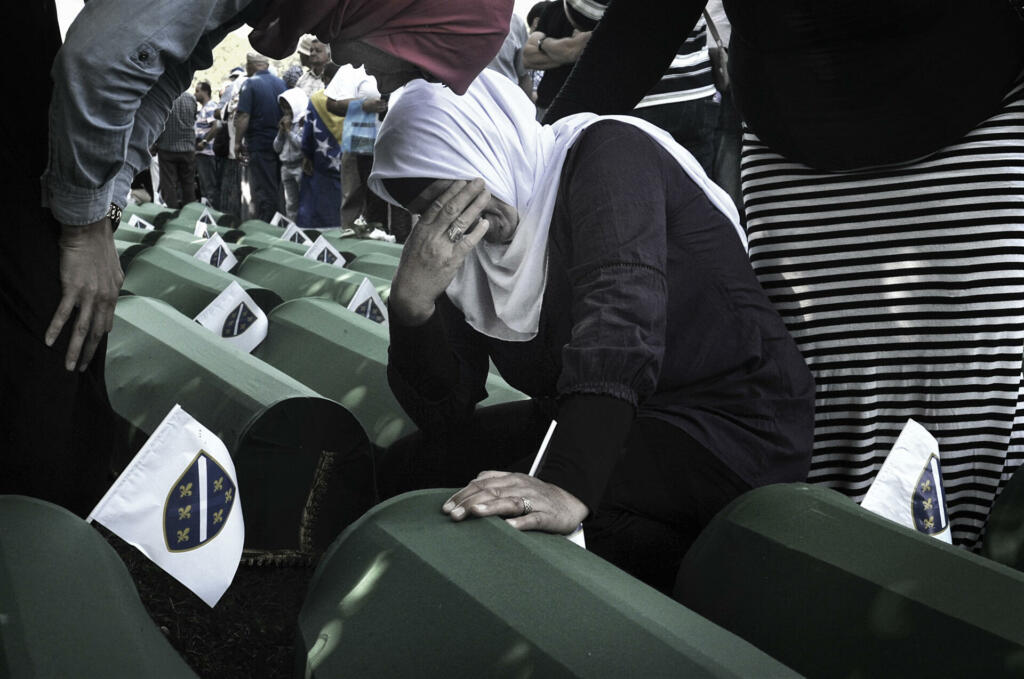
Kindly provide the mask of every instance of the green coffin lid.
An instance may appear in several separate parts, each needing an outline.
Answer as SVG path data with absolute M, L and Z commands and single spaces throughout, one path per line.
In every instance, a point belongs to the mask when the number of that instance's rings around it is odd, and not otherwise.
M 165 301 L 190 319 L 197 315 L 232 282 L 238 282 L 266 314 L 282 301 L 279 295 L 232 274 L 222 271 L 187 254 L 163 247 L 154 246 L 136 255 L 125 271 L 125 278 L 122 288 L 135 295 L 151 297 Z M 159 242 L 176 242 L 171 233 Z
M 1013 475 L 998 497 L 992 509 L 987 523 L 982 554 L 989 558 L 1024 572 L 1024 474 L 1018 471 Z
M 386 303 L 390 289 L 390 281 L 320 262 L 277 248 L 272 247 L 250 253 L 236 270 L 239 276 L 276 292 L 285 300 L 307 297 L 322 297 L 331 299 L 340 304 L 347 305 L 355 293 L 364 278 L 368 278 Z
M 336 471 L 323 479 L 327 489 L 321 508 L 322 524 L 318 524 L 318 543 L 321 548 L 373 501 L 371 450 L 361 425 L 346 409 L 256 358 L 222 342 L 217 336 L 162 302 L 144 297 L 122 297 L 116 306 L 114 327 L 109 336 L 106 364 L 107 389 L 115 412 L 148 436 L 176 402 L 222 440 L 233 457 L 244 502 L 247 547 L 254 549 L 294 549 L 299 547 L 299 528 L 322 451 L 329 451 L 336 459 Z
M 393 278 L 398 267 L 399 259 L 393 256 L 379 253 L 368 253 L 357 257 L 346 264 L 346 268 L 357 271 L 376 276 L 385 280 L 391 281 Z
M 169 208 L 155 203 L 145 203 L 137 205 L 128 205 L 123 209 L 121 221 L 126 225 L 132 215 L 137 215 L 159 228 L 162 223 L 174 216 L 175 210 Z
M 208 210 L 215 220 L 217 224 L 222 226 L 233 227 L 237 226 L 239 221 L 237 216 L 217 210 L 211 207 L 207 207 L 197 201 L 186 204 L 179 210 L 178 217 L 183 217 L 191 220 L 193 224 L 201 215 L 204 209 Z
M 305 254 L 310 246 L 296 243 L 282 239 L 279 235 L 284 232 L 278 228 L 278 234 L 271 234 L 258 232 L 252 233 L 248 233 L 237 240 L 238 245 L 250 246 L 261 249 L 271 247 L 282 249 L 301 256 Z
M 675 597 L 691 609 L 732 631 L 807 677 L 987 677 L 1024 675 L 1024 574 L 875 515 L 834 490 L 801 484 L 782 484 L 751 490 L 728 505 L 708 525 L 683 560 Z
M 127 270 L 132 260 L 141 252 L 151 247 L 145 244 L 119 240 L 115 238 L 114 245 L 117 252 L 122 270 Z
M 324 299 L 305 298 L 287 302 L 277 307 L 269 316 L 270 329 L 267 338 L 252 354 L 321 394 L 341 403 L 358 419 L 374 444 L 384 447 L 417 430 L 415 424 L 409 419 L 393 396 L 386 376 L 388 332 L 385 327 Z M 480 405 L 489 405 L 525 399 L 525 395 L 509 386 L 497 375 L 489 374 L 487 384 L 488 398 Z
M 194 235 L 197 217 L 186 217 L 178 216 L 166 221 L 160 228 L 167 232 L 183 232 L 189 235 Z M 240 230 L 240 229 L 226 226 L 216 225 L 207 225 L 207 232 L 211 234 L 217 233 L 227 242 L 235 242 L 246 233 Z
M 323 232 L 324 237 L 340 251 L 350 253 L 358 257 L 366 254 L 375 253 L 389 255 L 396 258 L 400 258 L 403 246 L 399 244 L 371 239 L 367 239 L 350 236 L 342 237 L 329 232 Z
M 559 535 L 518 532 L 499 519 L 471 520 L 456 525 L 440 512 L 440 505 L 453 491 L 437 489 L 407 493 L 376 506 L 343 533 L 325 555 L 311 581 L 299 618 L 299 663 L 314 677 L 606 677 L 615 679 L 665 677 L 793 677 L 797 675 L 737 637 L 711 623 Z
M 131 577 L 117 553 L 92 526 L 65 509 L 37 499 L 12 495 L 0 495 L 0 673 L 4 677 L 197 677 L 168 642 L 143 607 Z

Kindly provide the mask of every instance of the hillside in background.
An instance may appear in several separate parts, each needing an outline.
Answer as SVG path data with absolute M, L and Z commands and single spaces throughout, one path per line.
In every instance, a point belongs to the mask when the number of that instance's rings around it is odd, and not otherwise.
M 244 67 L 247 53 L 252 50 L 247 38 L 250 28 L 244 27 L 229 34 L 213 51 L 214 62 L 211 68 L 196 72 L 193 81 L 193 89 L 196 82 L 208 79 L 214 92 L 214 98 L 218 99 L 218 93 L 223 83 L 227 81 L 230 70 L 236 66 Z M 299 65 L 299 59 L 296 53 L 286 59 L 280 60 L 270 60 L 272 69 L 279 75 L 292 64 Z

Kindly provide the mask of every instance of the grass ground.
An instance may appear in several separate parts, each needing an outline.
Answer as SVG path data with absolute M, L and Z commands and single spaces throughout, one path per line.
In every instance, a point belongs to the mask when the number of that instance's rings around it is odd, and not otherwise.
M 286 566 L 241 564 L 232 584 L 215 608 L 211 609 L 196 596 L 135 549 L 104 529 L 99 529 L 123 559 L 134 580 L 143 604 L 157 625 L 163 630 L 171 644 L 202 679 L 258 679 L 294 676 L 296 658 L 295 647 L 297 618 L 314 566 L 307 563 Z

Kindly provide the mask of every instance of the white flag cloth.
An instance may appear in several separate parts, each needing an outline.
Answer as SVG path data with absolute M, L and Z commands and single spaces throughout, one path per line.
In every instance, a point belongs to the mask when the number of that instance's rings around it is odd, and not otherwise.
M 210 234 L 208 228 L 208 224 L 200 219 L 196 221 L 194 231 L 194 235 L 198 238 L 209 238 Z
M 211 206 L 211 204 L 209 200 L 204 196 L 199 198 L 202 205 L 209 207 Z
M 155 226 L 149 222 L 142 218 L 137 215 L 131 215 L 128 221 L 129 225 L 134 227 L 141 228 L 145 230 L 155 230 Z
M 295 224 L 291 223 L 285 230 L 281 237 L 282 239 L 304 245 L 312 245 L 313 241 Z
M 862 502 L 861 506 L 898 523 L 952 544 L 942 478 L 938 446 L 936 439 L 913 419 L 908 419 L 907 423 L 887 457 Z
M 224 340 L 245 352 L 249 353 L 265 339 L 268 331 L 268 319 L 262 310 L 236 281 L 232 281 L 194 320 L 219 336 Z
M 210 225 L 216 224 L 216 220 L 211 213 L 208 208 L 204 207 L 204 208 L 197 221 Z
M 230 250 L 220 235 L 215 233 L 201 246 L 193 256 L 201 261 L 208 263 L 224 271 L 229 271 L 239 262 Z
M 343 256 L 323 235 L 319 235 L 309 248 L 304 256 L 311 259 L 344 268 L 348 261 Z
M 244 540 L 244 524 L 234 465 L 223 443 L 176 404 L 86 519 L 97 521 L 134 546 L 213 608 L 233 580 L 242 552 Z
M 269 223 L 274 226 L 278 226 L 285 227 L 291 225 L 297 225 L 294 221 L 288 218 L 288 217 L 277 211 L 276 210 L 274 215 L 271 219 Z
M 364 278 L 348 305 L 347 309 L 376 322 L 388 326 L 388 317 L 386 307 L 375 288 L 369 279 Z

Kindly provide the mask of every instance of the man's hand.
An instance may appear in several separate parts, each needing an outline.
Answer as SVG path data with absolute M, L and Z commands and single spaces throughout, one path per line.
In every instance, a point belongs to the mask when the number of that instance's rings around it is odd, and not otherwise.
M 560 534 L 571 534 L 589 514 L 586 505 L 570 493 L 556 486 L 524 474 L 499 471 L 484 471 L 466 486 L 447 500 L 441 509 L 455 521 L 460 521 L 471 516 L 504 516 L 509 524 L 519 530 L 536 530 Z
M 81 372 L 87 368 L 99 343 L 112 327 L 115 306 L 124 277 L 113 241 L 110 221 L 106 216 L 97 222 L 84 226 L 63 225 L 59 242 L 62 297 L 45 335 L 46 346 L 53 346 L 76 306 L 79 310 L 73 326 L 65 359 L 66 369 L 72 371 L 77 367 Z
M 386 112 L 388 107 L 388 101 L 381 98 L 371 97 L 373 98 L 367 98 L 363 100 L 362 107 L 365 112 L 378 113 Z

